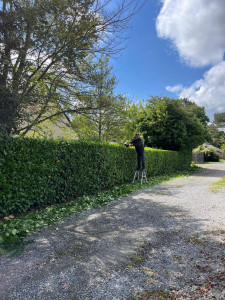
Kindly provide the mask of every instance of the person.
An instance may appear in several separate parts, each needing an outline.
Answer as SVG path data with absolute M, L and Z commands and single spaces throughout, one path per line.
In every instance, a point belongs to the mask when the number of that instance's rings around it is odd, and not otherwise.
M 138 133 L 137 132 L 134 136 L 134 139 L 129 143 L 127 144 L 130 146 L 135 146 L 136 151 L 137 155 L 138 166 L 136 170 L 136 171 L 140 171 L 141 169 L 141 162 L 142 164 L 142 171 L 146 170 L 145 169 L 145 157 L 144 146 L 143 142 Z

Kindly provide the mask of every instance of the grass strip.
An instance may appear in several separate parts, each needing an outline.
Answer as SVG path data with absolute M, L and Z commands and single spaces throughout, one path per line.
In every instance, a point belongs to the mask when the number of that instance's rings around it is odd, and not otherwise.
M 211 191 L 215 193 L 216 193 L 222 188 L 225 186 L 225 177 L 222 177 L 222 179 L 216 182 L 211 185 L 210 190 Z

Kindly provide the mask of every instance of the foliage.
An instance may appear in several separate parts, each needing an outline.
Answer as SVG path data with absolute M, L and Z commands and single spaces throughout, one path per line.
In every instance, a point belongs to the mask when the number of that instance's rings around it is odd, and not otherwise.
M 69 125 L 70 123 L 70 119 L 68 120 L 66 115 L 62 114 L 60 114 L 60 115 L 42 122 L 35 126 L 34 126 L 27 132 L 26 137 L 39 138 L 44 138 L 57 139 L 64 138 L 68 140 L 72 140 L 77 139 L 77 135 Z M 50 114 L 54 111 L 50 109 L 50 112 L 45 114 L 47 116 L 52 115 Z
M 210 143 L 219 148 L 222 147 L 223 144 L 225 144 L 225 133 L 223 130 L 223 128 L 225 124 L 225 113 L 215 113 L 213 123 L 210 124 L 207 128 L 208 134 L 207 139 Z
M 205 127 L 207 118 L 204 113 L 204 109 L 198 107 L 193 103 L 185 99 L 173 99 L 165 97 L 161 98 L 157 97 L 151 97 L 147 103 L 143 110 L 142 116 L 139 118 L 137 127 L 143 134 L 146 146 L 170 150 L 192 149 L 203 142 L 205 138 L 206 131 Z
M 143 116 L 144 112 L 144 101 L 139 102 L 135 101 L 137 102 L 127 102 L 125 110 L 125 119 L 122 128 L 122 136 L 124 141 L 131 141 L 131 137 L 133 137 L 134 133 L 138 131 L 138 120 Z
M 204 161 L 217 162 L 219 161 L 219 155 L 215 149 L 213 148 L 208 147 L 210 148 L 206 148 L 203 150 L 204 156 Z
M 100 59 L 93 60 L 93 56 L 89 57 L 85 67 L 88 71 L 88 75 L 91 86 L 88 92 L 89 96 L 92 100 L 93 108 L 86 111 L 80 114 L 73 114 L 72 119 L 71 126 L 77 134 L 79 138 L 85 138 L 98 139 L 104 141 L 118 141 L 118 137 L 120 136 L 120 128 L 124 122 L 126 99 L 123 95 L 115 95 L 116 76 L 111 74 L 112 68 L 109 64 L 109 56 L 101 55 Z
M 210 142 L 216 147 L 220 148 L 224 143 L 225 145 L 225 132 L 219 129 L 213 124 L 211 125 L 208 126 L 209 137 L 210 135 L 209 142 Z
M 142 6 L 139 0 L 120 0 L 117 6 L 106 0 L 101 1 L 89 0 L 43 0 L 39 1 L 25 0 L 1 0 L 0 4 L 1 8 L 0 31 L 1 46 L 0 53 L 0 130 L 8 134 L 19 134 L 22 126 L 24 135 L 35 125 L 39 124 L 45 120 L 64 113 L 80 112 L 91 106 L 84 89 L 90 84 L 81 66 L 88 53 L 102 53 L 111 54 L 116 53 L 121 49 L 120 44 L 126 39 L 129 20 Z M 52 113 L 49 117 L 44 114 L 53 108 Z
M 214 116 L 214 124 L 219 127 L 224 127 L 225 125 L 225 112 L 221 112 L 223 113 L 215 113 Z
M 209 162 L 218 162 L 219 160 L 219 155 L 215 149 L 211 147 L 207 147 L 203 144 L 193 150 L 195 152 L 203 152 L 204 154 L 204 161 Z
M 155 185 L 169 180 L 176 177 L 187 176 L 195 172 L 198 168 L 194 167 L 184 171 L 177 171 L 168 175 L 162 175 L 154 177 L 149 177 L 147 182 L 145 182 L 141 185 L 139 181 L 131 184 L 123 184 L 107 190 L 99 192 L 93 195 L 87 195 L 65 203 L 55 204 L 40 210 L 36 210 L 20 216 L 15 217 L 11 215 L 0 220 L 0 254 L 10 244 L 16 243 L 28 235 L 33 231 L 37 231 L 46 226 L 53 225 L 55 222 L 60 221 L 74 213 L 79 213 L 85 210 L 103 205 L 118 198 L 126 196 L 141 188 Z M 57 227 L 55 227 L 56 231 Z
M 185 108 L 185 110 L 186 110 L 194 116 L 196 116 L 204 126 L 206 126 L 210 120 L 209 119 L 205 112 L 205 108 L 203 107 L 198 106 L 196 103 L 189 100 L 185 98 L 184 99 L 180 99 L 180 100 L 182 104 Z
M 198 148 L 193 149 L 193 152 L 201 152 L 206 148 L 204 144 L 202 144 L 197 147 Z
M 209 125 L 208 125 L 207 129 L 208 133 L 207 140 L 209 142 L 215 146 L 220 148 L 224 143 L 225 145 L 225 132 L 221 130 L 213 123 Z
M 223 150 L 225 150 L 225 144 L 223 144 L 220 149 Z
M 0 140 L 0 218 L 10 214 L 25 212 L 30 209 L 35 208 L 44 207 L 51 204 L 67 201 L 84 195 L 91 194 L 104 189 L 123 183 L 130 182 L 133 178 L 133 173 L 136 166 L 136 151 L 119 145 L 112 145 L 105 143 L 78 141 L 68 141 L 38 140 L 38 139 L 2 137 Z M 187 152 L 163 151 L 155 149 L 146 149 L 146 170 L 149 176 L 170 173 L 176 170 L 184 169 L 190 166 L 191 158 L 191 153 Z

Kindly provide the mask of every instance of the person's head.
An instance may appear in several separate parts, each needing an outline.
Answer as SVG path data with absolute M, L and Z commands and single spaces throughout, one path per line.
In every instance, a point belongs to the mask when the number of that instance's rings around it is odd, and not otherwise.
M 140 136 L 137 132 L 136 134 L 135 132 L 134 139 L 136 139 L 140 138 Z

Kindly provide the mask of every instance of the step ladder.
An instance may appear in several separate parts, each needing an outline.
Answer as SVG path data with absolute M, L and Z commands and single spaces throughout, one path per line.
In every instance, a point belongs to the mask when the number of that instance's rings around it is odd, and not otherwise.
M 136 179 L 139 180 L 141 180 L 141 185 L 144 179 L 147 183 L 147 178 L 145 170 L 136 170 L 134 175 L 133 182 L 134 183 Z

